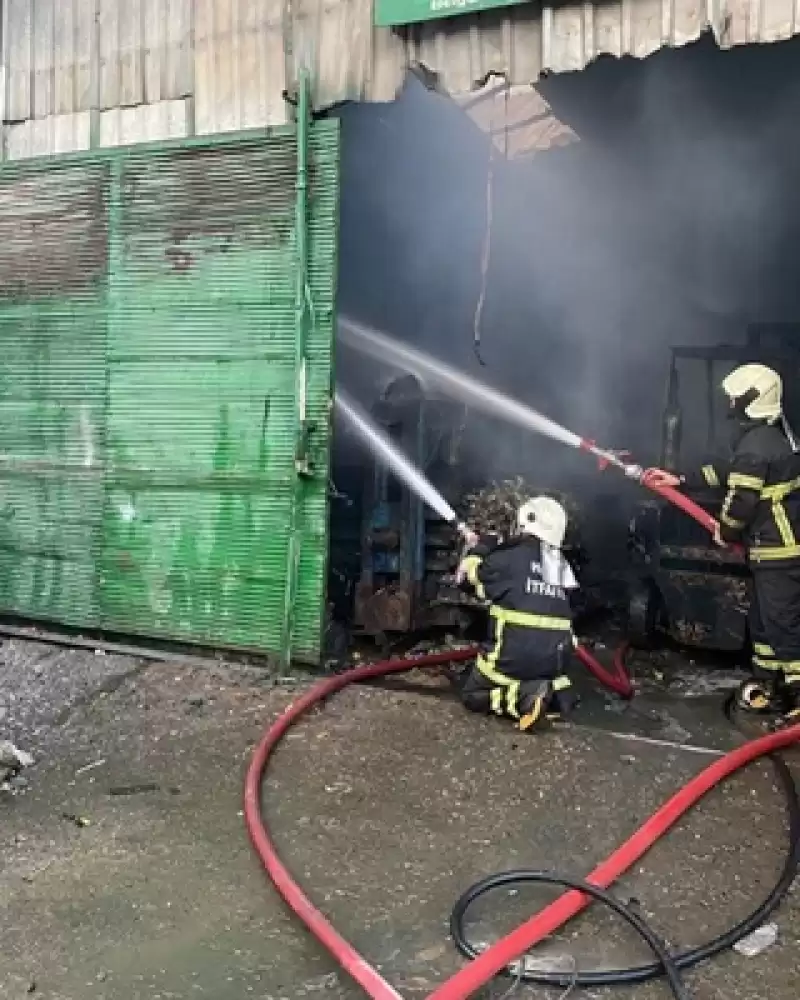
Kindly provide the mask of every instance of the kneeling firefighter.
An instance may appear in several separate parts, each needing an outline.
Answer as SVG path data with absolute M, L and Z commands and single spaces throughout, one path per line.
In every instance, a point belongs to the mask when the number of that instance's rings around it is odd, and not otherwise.
M 780 374 L 761 364 L 746 364 L 735 369 L 721 384 L 728 399 L 734 428 L 730 460 L 725 463 L 710 463 L 702 468 L 702 479 L 710 487 L 726 485 L 715 540 L 720 545 L 743 543 L 751 572 L 749 628 L 753 649 L 753 676 L 739 688 L 739 707 L 759 711 L 777 711 L 790 720 L 800 715 L 800 458 L 798 443 L 782 412 L 783 385 Z M 650 470 L 645 476 L 668 485 L 678 485 L 680 479 L 660 470 Z
M 565 669 L 573 647 L 572 620 L 568 592 L 578 586 L 575 577 L 561 550 L 568 520 L 563 506 L 548 496 L 535 496 L 518 509 L 515 535 L 503 543 L 489 537 L 480 539 L 459 567 L 458 579 L 472 585 L 478 597 L 489 602 L 490 640 L 459 689 L 463 704 L 472 711 L 502 715 L 516 720 L 521 730 L 527 730 L 549 716 L 566 714 L 575 702 Z

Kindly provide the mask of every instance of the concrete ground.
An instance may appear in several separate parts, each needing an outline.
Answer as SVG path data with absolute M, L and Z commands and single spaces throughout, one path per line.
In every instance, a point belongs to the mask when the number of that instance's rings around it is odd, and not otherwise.
M 275 685 L 253 670 L 181 668 L 15 642 L 0 649 L 0 737 L 9 735 L 38 758 L 25 794 L 0 796 L 0 997 L 57 1000 L 283 1000 L 320 995 L 337 999 L 362 995 L 283 908 L 251 853 L 241 815 L 241 781 L 251 748 L 264 727 L 297 695 L 298 685 Z M 679 786 L 714 758 L 685 747 L 629 740 L 626 733 L 688 746 L 727 749 L 736 739 L 718 713 L 718 695 L 676 699 L 653 682 L 629 711 L 595 695 L 568 728 L 523 737 L 501 721 L 473 717 L 422 682 L 420 690 L 348 689 L 287 739 L 266 784 L 267 814 L 287 861 L 340 930 L 407 996 L 423 996 L 461 964 L 447 938 L 451 902 L 474 880 L 507 867 L 531 865 L 583 876 Z M 658 932 L 676 946 L 697 943 L 744 915 L 775 877 L 786 845 L 782 804 L 767 766 L 754 767 L 715 793 L 641 863 L 618 889 L 623 898 L 636 898 Z M 697 1000 L 795 1000 L 800 910 L 795 894 L 778 912 L 779 942 L 754 959 L 728 953 L 686 977 Z M 572 956 L 582 966 L 624 964 L 647 956 L 638 941 L 611 916 L 595 908 L 542 948 L 548 954 Z M 489 941 L 553 896 L 552 891 L 534 890 L 502 895 L 476 909 L 472 930 L 476 940 Z M 645 1000 L 669 996 L 663 982 L 604 994 Z M 517 996 L 560 996 L 520 986 Z M 498 980 L 487 994 L 500 998 L 509 984 Z M 672 685 L 686 691 L 687 676 Z

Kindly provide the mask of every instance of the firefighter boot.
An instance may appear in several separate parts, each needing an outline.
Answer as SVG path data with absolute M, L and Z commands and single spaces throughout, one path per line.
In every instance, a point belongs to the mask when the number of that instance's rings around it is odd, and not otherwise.
M 776 728 L 782 728 L 800 723 L 800 677 L 788 681 L 784 679 L 780 686 L 777 700 L 777 705 L 780 716 L 776 723 Z
M 552 682 L 546 680 L 525 682 L 521 689 L 518 698 L 518 703 L 520 715 L 519 722 L 519 730 L 527 731 L 544 722 L 546 718 L 548 708 L 552 700 L 553 694 Z
M 548 718 L 552 720 L 562 720 L 569 716 L 579 703 L 579 698 L 572 687 L 570 680 L 566 676 L 556 678 L 553 684 L 553 693 L 548 706 Z
M 736 705 L 739 710 L 754 713 L 768 713 L 773 707 L 775 698 L 774 685 L 756 678 L 750 678 L 742 683 L 736 691 Z
M 572 645 L 563 644 L 558 648 L 557 659 L 557 674 L 551 684 L 552 692 L 547 709 L 547 718 L 553 721 L 564 719 L 572 712 L 579 702 L 579 698 L 575 693 L 569 676 L 563 671 L 572 650 Z

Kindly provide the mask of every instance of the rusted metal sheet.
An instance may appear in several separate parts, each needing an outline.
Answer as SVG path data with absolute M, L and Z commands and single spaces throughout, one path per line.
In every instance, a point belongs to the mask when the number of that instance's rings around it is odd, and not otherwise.
M 300 62 L 311 70 L 316 108 L 328 107 L 347 100 L 385 101 L 393 99 L 409 67 L 423 65 L 451 95 L 467 95 L 483 85 L 491 74 L 501 74 L 514 86 L 530 87 L 544 71 L 578 71 L 603 54 L 642 58 L 661 48 L 683 46 L 711 30 L 721 47 L 788 39 L 799 32 L 796 8 L 785 0 L 696 4 L 693 0 L 645 0 L 553 5 L 534 2 L 397 29 L 373 27 L 373 0 L 303 0 L 288 7 L 279 0 L 5 0 L 4 7 L 4 122 L 15 123 L 187 100 L 188 132 L 210 133 L 285 123 L 288 117 L 283 92 L 290 89 Z M 527 149 L 551 144 L 563 130 L 532 122 L 523 143 Z M 26 148 L 37 154 L 48 135 L 56 143 L 61 126 L 37 132 Z
M 64 296 L 84 292 L 104 274 L 107 258 L 107 228 L 103 210 L 105 198 L 105 173 L 101 166 L 93 165 L 89 167 L 81 165 L 48 174 L 36 174 L 14 177 L 0 186 L 0 303 L 11 301 L 40 301 L 57 293 Z M 41 237 L 46 230 L 47 240 Z
M 697 40 L 705 31 L 711 31 L 722 49 L 742 44 L 785 40 L 798 33 L 799 27 L 795 7 L 781 0 L 756 0 L 752 5 L 730 2 L 697 4 L 694 0 L 619 0 L 609 3 L 582 3 L 548 4 L 535 3 L 417 26 L 401 36 L 406 63 L 419 62 L 440 73 L 443 86 L 452 93 L 466 92 L 492 72 L 504 72 L 512 84 L 534 83 L 542 71 L 563 72 L 581 70 L 601 55 L 645 57 L 664 47 L 679 47 Z
M 96 0 L 98 8 L 96 43 L 99 49 L 99 104 L 100 108 L 124 107 L 182 98 L 191 92 L 192 78 L 191 28 L 193 0 Z
M 366 635 L 373 635 L 383 632 L 407 632 L 412 626 L 413 587 L 399 583 L 391 584 L 374 592 L 368 584 L 362 583 L 356 588 L 355 607 L 355 620 Z

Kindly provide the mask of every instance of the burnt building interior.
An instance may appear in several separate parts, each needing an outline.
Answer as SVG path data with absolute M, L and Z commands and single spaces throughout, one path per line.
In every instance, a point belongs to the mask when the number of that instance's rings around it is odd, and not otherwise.
M 718 382 L 738 362 L 771 363 L 785 378 L 788 417 L 799 427 L 800 289 L 796 248 L 800 236 L 799 149 L 792 113 L 800 94 L 800 42 L 722 51 L 706 39 L 641 61 L 601 59 L 583 72 L 543 78 L 536 87 L 575 139 L 557 148 L 509 151 L 510 134 L 490 137 L 454 102 L 412 76 L 394 104 L 343 109 L 344 148 L 339 312 L 446 360 L 607 447 L 628 449 L 639 463 L 682 470 L 726 449 L 727 430 Z M 666 637 L 680 643 L 738 654 L 746 642 L 745 568 L 738 556 L 716 549 L 699 526 L 578 453 L 481 415 L 404 373 L 339 348 L 336 374 L 458 510 L 507 518 L 514 488 L 559 492 L 572 514 L 569 550 L 583 586 L 582 611 L 617 616 L 633 640 L 644 645 Z M 332 472 L 330 598 L 333 619 L 350 631 L 386 640 L 434 628 L 462 635 L 472 626 L 472 611 L 447 583 L 459 549 L 451 530 L 338 427 Z

